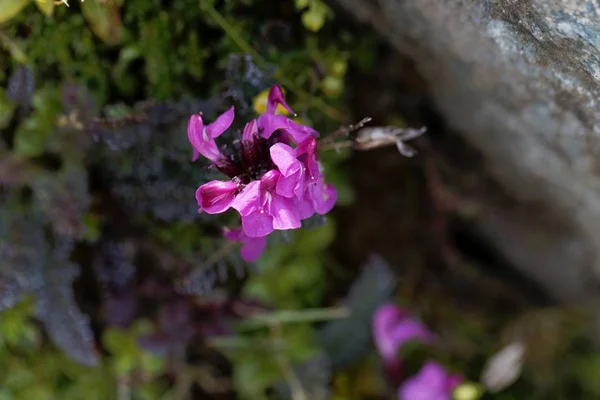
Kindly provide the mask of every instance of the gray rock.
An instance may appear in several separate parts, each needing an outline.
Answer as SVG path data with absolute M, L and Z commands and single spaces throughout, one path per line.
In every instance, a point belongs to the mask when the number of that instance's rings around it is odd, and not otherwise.
M 450 124 L 484 155 L 489 172 L 502 183 L 511 197 L 524 206 L 525 213 L 492 208 L 479 221 L 481 231 L 496 244 L 517 268 L 540 283 L 560 301 L 576 301 L 597 297 L 600 286 L 600 140 L 600 3 L 596 0 L 369 0 L 335 0 L 360 20 L 371 25 L 396 48 L 413 60 L 429 84 L 436 103 Z

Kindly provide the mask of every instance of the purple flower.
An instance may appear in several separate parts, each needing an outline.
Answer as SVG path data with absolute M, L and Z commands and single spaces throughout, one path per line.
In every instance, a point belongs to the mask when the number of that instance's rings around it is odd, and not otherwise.
M 453 391 L 462 381 L 462 377 L 455 375 L 450 375 L 442 366 L 435 362 L 429 361 L 421 368 L 418 374 L 408 379 L 399 389 L 398 396 L 398 400 L 451 400 Z
M 194 149 L 192 161 L 196 161 L 200 154 L 215 163 L 223 157 L 214 139 L 218 137 L 230 127 L 234 118 L 234 107 L 232 106 L 227 111 L 222 114 L 212 123 L 205 126 L 201 115 L 195 114 L 190 117 L 188 124 L 188 138 Z
M 234 107 L 221 114 L 214 122 L 205 126 L 201 114 L 191 115 L 188 125 L 188 138 L 194 149 L 193 161 L 202 155 L 212 162 L 216 169 L 228 177 L 229 181 L 215 180 L 201 185 L 195 193 L 200 212 L 215 214 L 225 212 L 231 207 L 241 215 L 241 229 L 226 232 L 226 238 L 242 242 L 242 257 L 247 261 L 256 259 L 266 246 L 266 236 L 275 230 L 298 229 L 301 225 L 301 220 L 308 218 L 316 212 L 323 215 L 332 209 L 337 199 L 337 192 L 333 186 L 325 183 L 324 176 L 317 158 L 316 151 L 318 132 L 311 128 L 297 123 L 282 115 L 276 115 L 275 111 L 279 104 L 288 111 L 294 113 L 285 100 L 281 88 L 274 84 L 268 95 L 267 112 L 246 124 L 236 145 L 224 154 L 214 140 L 232 125 L 234 117 Z
M 247 262 L 252 262 L 259 258 L 266 248 L 267 242 L 267 236 L 257 237 L 248 237 L 241 228 L 229 229 L 231 228 L 224 228 L 224 237 L 229 240 L 242 243 L 242 247 L 240 251 L 241 257 Z
M 379 307 L 374 314 L 372 327 L 375 344 L 387 367 L 397 370 L 399 366 L 397 354 L 401 346 L 412 340 L 419 340 L 426 343 L 433 341 L 433 336 L 424 324 L 412 317 L 408 312 L 393 304 L 386 304 Z
M 232 181 L 220 181 L 214 180 L 199 187 L 196 192 L 196 199 L 200 208 L 199 212 L 203 211 L 209 214 L 216 214 L 221 213 L 229 209 L 233 201 L 238 190 L 238 184 Z
M 275 170 L 271 170 L 264 175 L 260 181 L 254 181 L 248 184 L 236 197 L 231 206 L 239 212 L 242 218 L 242 226 L 247 237 L 260 237 L 265 236 L 276 230 L 298 229 L 301 225 L 300 220 L 295 209 L 293 200 L 277 194 L 276 190 L 277 182 L 281 175 L 279 171 Z

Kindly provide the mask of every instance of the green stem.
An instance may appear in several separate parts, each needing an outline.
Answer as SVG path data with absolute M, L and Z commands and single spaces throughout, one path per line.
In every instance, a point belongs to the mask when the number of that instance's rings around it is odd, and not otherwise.
M 292 310 L 277 311 L 272 313 L 256 314 L 240 323 L 239 329 L 251 329 L 279 324 L 292 323 L 302 323 L 324 321 L 349 317 L 350 312 L 345 308 L 314 308 L 316 309 Z
M 214 348 L 222 350 L 229 350 L 250 349 L 274 352 L 283 351 L 286 347 L 285 341 L 281 340 L 256 339 L 239 336 L 230 336 L 228 337 L 215 337 L 207 340 L 207 345 Z

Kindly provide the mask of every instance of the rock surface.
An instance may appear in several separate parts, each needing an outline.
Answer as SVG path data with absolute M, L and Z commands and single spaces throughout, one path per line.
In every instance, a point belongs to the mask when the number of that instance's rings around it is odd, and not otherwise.
M 479 230 L 497 246 L 516 268 L 537 281 L 560 301 L 578 301 L 596 297 L 600 292 L 600 69 L 600 3 L 596 0 L 444 0 L 335 0 L 359 20 L 372 26 L 400 52 L 413 60 L 430 87 L 431 95 L 449 123 L 483 154 L 488 172 L 498 180 L 518 206 L 510 209 L 485 204 L 477 222 Z

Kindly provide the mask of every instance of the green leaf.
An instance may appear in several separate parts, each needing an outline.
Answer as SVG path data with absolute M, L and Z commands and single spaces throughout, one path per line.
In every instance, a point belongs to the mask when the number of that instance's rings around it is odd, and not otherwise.
M 0 41 L 2 45 L 10 54 L 13 59 L 18 62 L 22 64 L 27 63 L 27 57 L 23 50 L 17 41 L 16 41 L 11 38 L 0 32 Z M 0 0 L 0 10 L 1 8 L 2 0 Z
M 7 127 L 14 114 L 15 108 L 16 110 L 16 105 L 10 101 L 8 99 L 5 94 L 4 90 L 0 89 L 0 129 L 3 129 Z
M 303 254 L 314 254 L 327 248 L 333 240 L 335 235 L 335 225 L 332 218 L 328 216 L 327 223 L 321 226 L 309 229 L 304 229 L 296 231 L 294 246 L 298 253 Z
M 121 92 L 126 93 L 132 93 L 135 89 L 136 81 L 136 77 L 129 73 L 127 70 L 131 63 L 138 59 L 142 55 L 139 48 L 136 46 L 129 46 L 122 49 L 119 55 L 119 59 L 114 67 L 112 72 L 113 80 L 118 86 Z
M 38 342 L 39 338 L 38 333 L 34 326 L 28 320 L 32 313 L 32 305 L 30 301 L 23 301 L 13 307 L 5 310 L 0 314 L 0 336 L 5 343 L 11 346 L 28 347 L 34 347 Z
M 4 379 L 3 385 L 9 389 L 13 388 L 18 389 L 25 388 L 35 383 L 36 379 L 34 371 L 28 368 L 21 364 L 11 365 L 10 374 Z
M 354 189 L 349 181 L 348 177 L 344 170 L 335 166 L 326 166 L 326 178 L 327 182 L 333 185 L 336 189 L 338 198 L 337 199 L 336 206 L 344 206 L 352 204 L 355 200 L 355 193 Z
M 334 98 L 339 96 L 342 92 L 344 88 L 344 84 L 342 79 L 336 76 L 326 76 L 321 83 L 321 88 L 323 92 L 327 97 Z
M 7 391 L 1 388 L 0 389 L 0 400 L 14 400 L 14 397 Z
M 91 242 L 95 242 L 99 239 L 101 234 L 100 223 L 99 217 L 95 214 L 89 213 L 85 213 L 83 216 L 84 236 L 85 240 Z
M 20 155 L 28 157 L 34 157 L 40 155 L 44 150 L 46 139 L 46 131 L 37 118 L 29 118 L 22 123 L 17 130 L 15 136 L 15 152 Z
M 48 85 L 35 93 L 32 100 L 34 110 L 33 114 L 23 121 L 17 129 L 15 136 L 15 152 L 19 155 L 27 157 L 34 157 L 39 155 L 44 151 L 47 141 L 48 135 L 54 130 L 55 126 L 56 117 L 62 106 L 58 97 L 58 91 Z
M 289 262 L 279 265 L 277 269 L 264 272 L 252 278 L 243 289 L 245 295 L 271 303 L 284 308 L 298 308 L 304 306 L 315 306 L 321 297 L 324 289 L 323 265 L 317 256 L 301 256 L 292 258 Z
M 320 30 L 324 24 L 329 10 L 325 4 L 318 0 L 314 0 L 310 5 L 309 9 L 302 14 L 302 21 L 305 28 L 312 32 L 316 32 Z
M 7 21 L 19 14 L 19 12 L 29 4 L 30 0 L 0 0 L 0 24 Z
M 127 353 L 122 353 L 117 357 L 115 358 L 114 363 L 114 368 L 116 373 L 120 376 L 124 376 L 128 375 L 135 370 L 137 362 L 137 358 L 135 353 L 125 352 Z
M 151 376 L 154 376 L 162 372 L 164 367 L 164 363 L 163 359 L 155 355 L 148 352 L 144 352 L 146 353 L 142 353 L 141 360 L 140 364 L 144 372 Z
M 241 399 L 257 399 L 266 398 L 263 392 L 280 378 L 280 369 L 273 357 L 258 357 L 256 352 L 246 352 L 240 358 L 239 354 L 235 359 L 234 380 L 235 387 L 239 393 Z
M 116 329 L 107 329 L 102 337 L 102 341 L 107 350 L 112 353 L 118 353 L 124 346 L 127 341 L 126 334 L 122 330 Z
M 53 15 L 54 7 L 54 0 L 35 0 L 35 3 L 39 10 L 45 15 L 49 17 Z
M 123 32 L 123 28 L 119 13 L 118 7 L 112 2 L 101 3 L 97 0 L 88 0 L 81 3 L 82 11 L 84 16 L 89 23 L 92 30 L 101 40 L 110 45 L 117 45 L 121 40 Z

